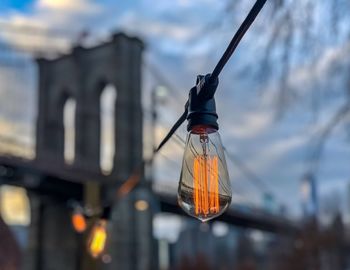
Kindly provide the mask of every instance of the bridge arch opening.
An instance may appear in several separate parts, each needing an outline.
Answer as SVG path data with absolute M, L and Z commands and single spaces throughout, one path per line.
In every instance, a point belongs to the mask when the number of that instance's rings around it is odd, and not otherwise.
M 100 150 L 100 166 L 102 173 L 108 175 L 112 172 L 114 163 L 115 147 L 115 109 L 117 97 L 117 90 L 115 86 L 111 84 L 107 84 L 103 89 L 100 96 L 100 119 L 101 123 Z
M 64 159 L 66 164 L 73 164 L 75 157 L 75 138 L 76 134 L 75 127 L 76 102 L 74 98 L 68 97 L 70 98 L 67 98 L 63 106 L 63 116 L 64 138 Z

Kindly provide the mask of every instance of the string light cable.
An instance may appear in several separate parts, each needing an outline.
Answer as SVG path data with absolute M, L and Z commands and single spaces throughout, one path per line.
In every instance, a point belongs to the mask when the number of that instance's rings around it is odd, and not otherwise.
M 216 88 L 218 85 L 218 78 L 221 72 L 235 51 L 243 37 L 255 20 L 267 1 L 268 0 L 257 0 L 255 4 L 244 21 L 237 31 L 233 37 L 226 50 L 215 67 L 212 73 L 205 76 L 201 76 L 199 82 L 197 79 L 197 90 L 199 95 L 203 97 L 209 98 L 215 94 Z M 175 132 L 187 118 L 188 114 L 188 108 L 189 104 L 188 101 L 185 105 L 185 111 L 180 117 L 160 144 L 159 147 L 160 148 L 166 143 Z

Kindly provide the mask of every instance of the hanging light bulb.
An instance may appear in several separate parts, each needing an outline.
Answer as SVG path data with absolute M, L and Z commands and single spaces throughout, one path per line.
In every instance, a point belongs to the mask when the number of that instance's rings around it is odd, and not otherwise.
M 179 186 L 178 191 L 178 201 L 180 205 L 186 213 L 197 218 L 202 221 L 207 221 L 222 214 L 230 204 L 232 195 L 225 157 L 223 148 L 218 130 L 217 117 L 215 103 L 213 96 L 217 86 L 217 81 L 211 85 L 208 77 L 199 76 L 197 83 L 197 87 L 192 88 L 190 92 L 189 102 L 188 121 L 188 133 L 183 160 Z M 209 87 L 202 92 L 203 80 L 208 84 L 204 87 Z
M 182 169 L 178 193 L 178 198 L 180 206 L 190 215 L 195 217 L 202 221 L 206 221 L 216 217 L 223 213 L 230 204 L 232 195 L 226 164 L 224 153 L 219 134 L 216 129 L 209 126 L 203 126 L 199 125 L 192 128 L 188 135 L 183 161 Z
M 101 219 L 97 221 L 92 230 L 90 236 L 88 240 L 88 250 L 90 254 L 93 258 L 98 258 L 104 252 L 106 244 L 107 236 L 107 220 L 103 219 Z
M 90 235 L 88 239 L 88 251 L 93 258 L 97 258 L 101 256 L 105 250 L 108 235 L 107 232 L 107 225 L 109 218 L 110 220 L 111 207 L 105 207 L 103 210 L 101 218 L 95 223 L 91 231 Z
M 85 232 L 85 231 L 87 227 L 86 219 L 81 208 L 79 207 L 74 210 L 71 218 L 72 220 L 72 224 L 74 228 L 77 233 L 81 233 Z

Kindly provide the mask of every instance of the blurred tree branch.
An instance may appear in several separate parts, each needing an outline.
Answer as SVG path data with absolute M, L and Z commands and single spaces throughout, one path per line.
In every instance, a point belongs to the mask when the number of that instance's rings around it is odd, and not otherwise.
M 318 138 L 316 144 L 315 150 L 311 156 L 311 171 L 313 171 L 317 170 L 319 163 L 320 158 L 322 154 L 324 147 L 325 144 L 327 140 L 332 133 L 335 128 L 341 123 L 350 112 L 350 102 L 348 102 L 340 108 L 333 116 L 330 120 L 318 134 L 317 136 Z

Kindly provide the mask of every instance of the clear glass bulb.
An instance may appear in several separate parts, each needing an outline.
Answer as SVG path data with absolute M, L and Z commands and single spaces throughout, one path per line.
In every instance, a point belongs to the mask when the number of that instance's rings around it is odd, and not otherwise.
M 102 255 L 105 249 L 107 237 L 107 222 L 105 219 L 101 219 L 96 222 L 96 223 L 92 229 L 88 241 L 88 250 L 90 254 L 93 258 L 97 258 Z
M 208 126 L 198 125 L 193 128 L 188 134 L 182 167 L 178 192 L 178 201 L 183 210 L 190 215 L 204 222 L 214 218 L 222 214 L 231 203 L 232 193 L 227 168 L 224 152 L 219 134 L 216 129 Z

